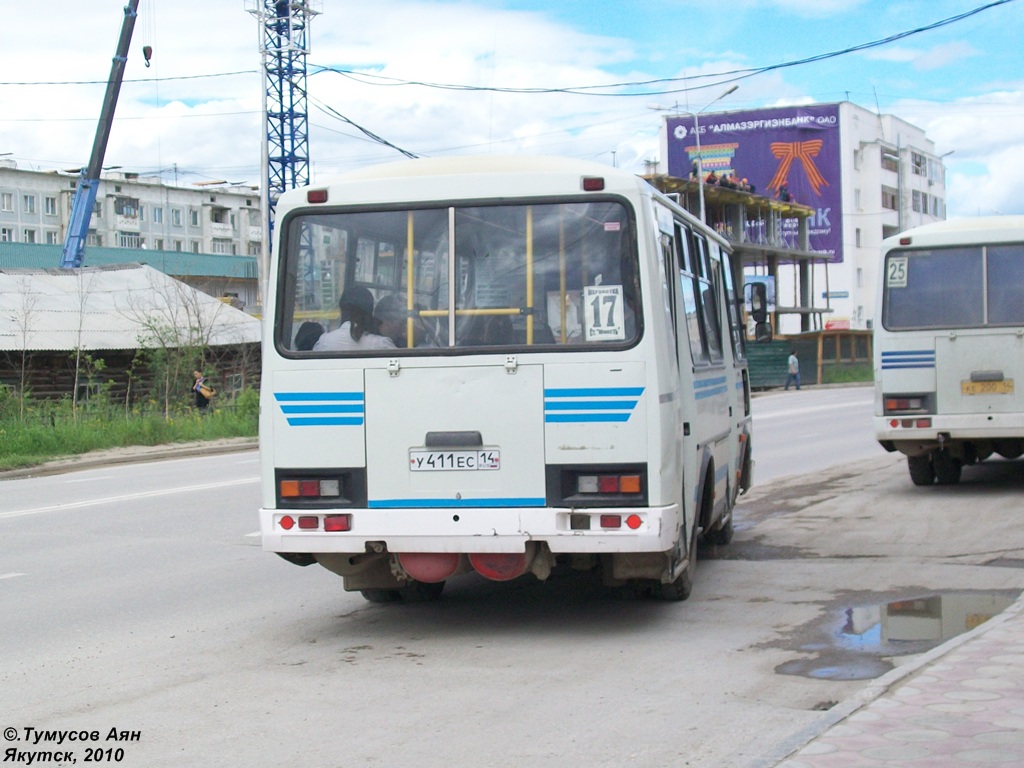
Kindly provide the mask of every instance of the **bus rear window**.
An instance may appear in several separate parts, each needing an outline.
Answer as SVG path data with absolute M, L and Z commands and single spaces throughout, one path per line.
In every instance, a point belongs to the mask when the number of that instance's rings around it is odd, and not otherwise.
M 966 246 L 924 250 L 892 250 L 885 260 L 882 325 L 888 330 L 903 330 L 933 328 L 957 328 L 1014 325 L 1024 324 L 1024 308 L 1018 298 L 1024 290 L 1024 244 Z
M 279 287 L 281 297 L 276 326 L 278 348 L 289 352 L 315 354 L 447 350 L 537 347 L 551 349 L 632 344 L 640 335 L 636 243 L 632 219 L 625 205 L 617 200 L 574 202 L 326 212 L 292 216 L 286 223 Z
M 883 324 L 886 329 L 893 330 L 979 326 L 983 324 L 983 271 L 982 248 L 971 247 L 925 250 L 899 250 L 888 253 L 884 267 Z

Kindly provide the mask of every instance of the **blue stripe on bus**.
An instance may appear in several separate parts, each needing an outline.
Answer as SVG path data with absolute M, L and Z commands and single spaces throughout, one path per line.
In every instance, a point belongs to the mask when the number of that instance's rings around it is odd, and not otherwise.
M 694 381 L 694 397 L 698 400 L 717 395 L 728 393 L 727 377 L 717 377 Z
M 545 401 L 545 411 L 562 410 L 632 410 L 637 404 L 638 400 L 622 400 L 620 401 Z
M 533 507 L 544 506 L 546 502 L 545 497 L 509 497 L 503 498 L 469 499 L 392 499 L 370 500 L 367 507 L 374 509 L 443 508 L 493 508 L 516 507 Z
M 545 422 L 550 423 L 577 423 L 586 422 L 590 423 L 609 422 L 627 422 L 632 414 L 631 413 L 595 413 L 591 414 L 583 413 L 554 414 L 550 413 L 545 413 Z
M 278 402 L 313 401 L 363 401 L 365 397 L 363 392 L 354 392 L 275 392 L 274 397 Z
M 602 423 L 627 422 L 638 403 L 638 399 L 644 392 L 644 387 L 595 387 L 591 388 L 545 388 L 544 393 L 545 423 Z
M 341 405 L 281 405 L 282 412 L 286 414 L 313 414 L 364 413 L 364 404 L 343 404 Z
M 356 417 L 293 417 L 287 418 L 287 423 L 291 426 L 303 427 L 304 426 L 358 426 L 363 424 L 364 420 L 362 416 Z
M 549 398 L 578 397 L 639 397 L 644 391 L 644 387 L 632 387 L 630 388 L 549 388 L 544 390 L 544 397 Z
M 354 391 L 344 392 L 275 392 L 274 396 L 289 426 L 300 427 L 335 426 L 360 426 L 364 424 L 365 396 L 363 392 Z
M 935 350 L 894 350 L 892 351 L 882 351 L 881 356 L 881 365 L 883 370 L 915 368 L 935 368 Z

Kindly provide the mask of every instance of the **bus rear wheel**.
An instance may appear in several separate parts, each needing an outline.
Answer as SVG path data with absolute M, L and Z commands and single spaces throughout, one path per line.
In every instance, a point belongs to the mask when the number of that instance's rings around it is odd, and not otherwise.
M 673 602 L 679 602 L 687 600 L 691 595 L 695 576 L 697 556 L 697 541 L 699 528 L 694 520 L 693 531 L 689 548 L 688 561 L 686 566 L 673 582 L 660 584 L 660 596 L 662 600 Z
M 908 470 L 913 483 L 918 486 L 928 486 L 933 484 L 935 480 L 935 473 L 930 454 L 926 454 L 918 456 L 908 456 Z
M 933 454 L 932 459 L 932 464 L 938 484 L 951 485 L 956 484 L 960 481 L 963 464 L 961 460 L 951 455 L 945 451 L 938 451 Z

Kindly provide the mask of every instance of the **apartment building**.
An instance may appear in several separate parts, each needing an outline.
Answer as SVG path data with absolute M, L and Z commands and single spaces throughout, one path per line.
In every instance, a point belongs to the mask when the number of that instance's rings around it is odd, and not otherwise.
M 86 264 L 100 265 L 122 262 L 146 262 L 216 297 L 238 298 L 248 308 L 258 304 L 257 266 L 263 232 L 258 189 L 216 183 L 181 187 L 163 183 L 159 177 L 123 172 L 106 172 L 101 179 L 87 238 Z M 53 249 L 64 242 L 79 175 L 75 172 L 25 170 L 8 159 L 0 159 L 0 255 L 5 256 L 0 265 L 11 267 L 56 267 L 60 262 Z M 35 249 L 24 245 L 51 246 Z
M 141 248 L 191 253 L 259 256 L 262 233 L 258 190 L 247 187 L 241 188 L 216 183 L 183 187 L 164 184 L 158 176 L 148 177 L 126 172 L 107 172 L 101 179 L 89 230 L 87 245 L 107 247 Z M 0 161 L 0 241 L 48 244 L 63 244 L 78 179 L 77 173 L 18 169 L 13 161 Z

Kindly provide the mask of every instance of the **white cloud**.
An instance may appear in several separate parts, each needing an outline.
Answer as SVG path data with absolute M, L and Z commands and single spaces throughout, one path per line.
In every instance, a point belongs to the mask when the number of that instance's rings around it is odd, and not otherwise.
M 1024 114 L 1024 89 L 1017 88 L 959 100 L 953 104 L 940 106 L 919 102 L 906 102 L 895 106 L 893 110 L 913 123 L 924 128 L 940 153 L 953 152 L 945 161 L 949 170 L 947 177 L 947 207 L 951 216 L 998 212 L 1007 213 L 1024 213 L 1024 202 L 1021 198 L 1020 179 L 1024 178 L 1024 145 L 1020 129 Z

